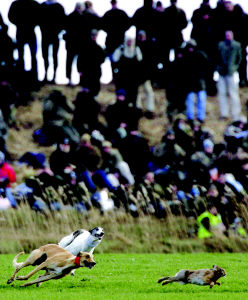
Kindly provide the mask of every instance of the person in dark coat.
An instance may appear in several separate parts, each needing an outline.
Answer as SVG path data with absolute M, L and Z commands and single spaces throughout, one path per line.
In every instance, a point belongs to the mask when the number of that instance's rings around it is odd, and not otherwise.
M 165 9 L 163 13 L 164 23 L 165 32 L 164 39 L 165 52 L 164 55 L 166 57 L 166 61 L 165 64 L 169 63 L 169 58 L 170 50 L 173 49 L 180 47 L 184 40 L 183 36 L 182 31 L 187 27 L 188 23 L 185 12 L 180 8 L 177 7 L 177 0 L 171 0 L 171 5 Z
M 178 113 L 184 113 L 185 109 L 186 89 L 185 81 L 186 75 L 185 63 L 184 58 L 184 50 L 182 47 L 175 50 L 175 59 L 169 63 L 166 74 L 165 81 L 165 88 L 167 103 L 167 116 L 170 122 L 172 123 L 175 115 Z
M 95 129 L 97 129 L 98 125 L 98 116 L 100 112 L 101 107 L 100 105 L 94 97 L 92 93 L 87 89 L 82 89 L 77 95 L 75 100 L 74 102 L 75 108 L 74 110 L 72 124 L 77 130 L 80 134 L 81 135 L 86 132 L 90 133 Z
M 135 39 L 131 38 L 133 37 L 126 36 L 123 44 L 114 51 L 113 56 L 113 60 L 116 64 L 115 74 L 114 78 L 114 82 L 116 87 L 116 91 L 120 90 L 124 90 L 126 94 L 126 98 L 127 102 L 133 103 L 135 107 L 138 93 L 138 88 L 141 83 L 141 62 L 143 58 L 140 48 L 136 46 Z
M 82 12 L 83 22 L 82 29 L 80 33 L 81 35 L 80 41 L 80 45 L 81 49 L 85 48 L 87 45 L 87 43 L 91 43 L 91 38 L 92 40 L 91 34 L 93 29 L 100 30 L 101 28 L 101 19 L 98 14 L 94 11 L 93 4 L 91 1 L 85 1 L 83 4 L 83 8 Z
M 117 0 L 111 0 L 111 2 L 112 8 L 105 13 L 102 17 L 101 22 L 101 26 L 103 30 L 107 33 L 105 44 L 107 53 L 109 55 L 111 55 L 117 47 L 118 48 L 122 43 L 123 45 L 125 32 L 130 26 L 130 19 L 124 10 L 118 8 L 117 5 Z
M 73 114 L 74 109 L 74 105 L 70 103 L 67 99 L 65 95 L 58 90 L 53 90 L 43 101 L 43 124 L 42 128 L 43 132 L 47 138 L 47 139 L 50 144 L 57 143 L 67 137 L 70 141 L 71 145 L 77 145 L 79 141 L 79 134 L 75 128 L 73 127 L 71 122 Z
M 214 73 L 215 69 L 215 60 L 217 45 L 218 42 L 214 25 L 213 9 L 210 7 L 209 0 L 203 0 L 203 1 L 200 7 L 194 11 L 191 20 L 193 26 L 191 33 L 191 38 L 195 40 L 197 44 L 199 50 L 203 51 L 207 54 L 209 61 L 209 72 L 207 75 L 206 81 L 207 87 L 207 91 L 209 95 L 215 95 L 217 91 L 215 82 L 213 78 Z
M 157 19 L 159 12 L 154 9 L 153 6 L 153 0 L 144 0 L 144 2 L 143 6 L 137 9 L 132 17 L 132 23 L 136 28 L 136 33 L 137 33 L 141 30 L 145 31 L 147 35 L 147 38 L 149 41 L 155 38 L 157 33 Z
M 5 68 L 7 72 L 8 71 L 7 69 L 13 68 L 14 62 L 13 52 L 15 47 L 14 48 L 14 43 L 8 34 L 8 26 L 4 23 L 1 13 L 0 15 L 0 41 L 1 45 L 0 54 L 0 63 L 1 67 L 0 68 L 0 77 L 1 75 L 2 71 L 1 69 Z
M 61 179 L 65 179 L 69 176 L 67 170 L 70 170 L 73 162 L 73 159 L 74 155 L 72 154 L 71 147 L 69 140 L 70 139 L 66 139 L 59 141 L 57 145 L 57 149 L 52 153 L 49 159 L 49 161 L 50 167 L 55 176 L 59 176 Z
M 96 29 L 93 29 L 91 33 L 91 39 L 87 46 L 81 50 L 78 56 L 77 66 L 80 76 L 80 84 L 83 88 L 87 89 L 91 92 L 93 96 L 97 96 L 100 90 L 100 80 L 102 73 L 101 69 L 101 65 L 105 60 L 106 55 L 104 51 L 100 45 L 98 45 L 96 41 L 98 32 Z
M 40 5 L 40 27 L 42 36 L 42 40 L 41 44 L 42 48 L 42 52 L 45 66 L 45 81 L 48 81 L 48 77 L 49 57 L 49 47 L 52 46 L 53 64 L 53 72 L 52 83 L 56 82 L 55 81 L 56 73 L 58 65 L 58 61 L 59 39 L 59 34 L 64 27 L 65 19 L 65 14 L 63 6 L 55 0 L 47 0 Z
M 206 87 L 206 76 L 208 68 L 208 57 L 204 52 L 199 50 L 195 41 L 193 40 L 189 40 L 185 48 L 185 70 L 186 68 L 185 76 L 186 98 L 185 102 L 186 106 L 186 114 L 189 121 L 193 121 L 196 117 L 199 122 L 203 123 L 205 121 L 206 111 L 206 102 L 207 98 Z
M 65 44 L 67 53 L 66 58 L 66 77 L 67 77 L 69 81 L 69 85 L 72 85 L 72 66 L 74 59 L 78 56 L 80 48 L 80 43 L 78 34 L 78 30 L 84 28 L 83 18 L 82 16 L 83 8 L 84 8 L 83 4 L 78 2 L 75 6 L 74 11 L 67 16 L 66 15 L 65 22 L 65 31 L 66 31 L 63 37 L 64 41 L 65 39 Z
M 108 106 L 104 114 L 107 122 L 107 127 L 103 135 L 114 144 L 118 144 L 119 140 L 126 134 L 133 130 L 137 130 L 138 126 L 138 122 L 143 114 L 141 110 L 135 107 L 129 105 L 126 99 L 126 94 L 124 90 L 117 91 L 116 102 L 113 104 Z
M 40 24 L 39 23 L 40 4 L 34 0 L 15 0 L 11 5 L 9 9 L 8 16 L 10 22 L 17 26 L 16 37 L 18 53 L 18 64 L 21 70 L 24 70 L 24 45 L 28 44 L 31 54 L 32 68 L 32 72 L 34 81 L 38 82 L 38 75 L 36 53 L 37 55 L 37 43 L 35 31 L 35 27 Z

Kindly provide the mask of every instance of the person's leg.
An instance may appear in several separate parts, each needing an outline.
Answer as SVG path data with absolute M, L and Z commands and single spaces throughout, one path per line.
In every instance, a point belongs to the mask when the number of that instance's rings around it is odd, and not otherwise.
M 218 99 L 219 103 L 220 117 L 223 118 L 227 118 L 229 114 L 229 108 L 227 98 L 227 84 L 226 79 L 225 77 L 219 76 L 219 79 L 217 83 Z
M 34 77 L 35 78 L 33 79 L 38 81 L 38 64 L 36 54 L 37 56 L 37 45 L 36 36 L 34 32 L 33 34 L 29 40 L 29 44 L 31 56 L 32 66 L 32 73 Z
M 17 39 L 17 43 L 18 57 L 18 65 L 22 71 L 23 69 L 24 71 L 24 48 L 25 42 L 21 35 L 19 34 L 17 34 L 16 39 Z
M 67 44 L 66 51 L 67 49 L 66 62 L 66 77 L 67 77 L 69 81 L 69 85 L 71 82 L 72 70 L 72 66 L 74 58 L 75 58 L 76 54 L 72 47 L 71 47 L 68 45 Z
M 144 102 L 145 106 L 145 109 L 150 112 L 154 112 L 155 110 L 155 101 L 154 92 L 152 87 L 151 82 L 152 81 L 148 80 L 143 84 L 144 88 L 145 96 Z
M 98 180 L 102 182 L 99 184 L 103 184 L 102 183 L 110 190 L 108 191 L 112 191 L 116 189 L 115 188 L 111 183 L 107 176 L 107 174 L 102 170 L 98 169 L 94 174 L 93 180 L 97 179 L 95 180 L 99 181 Z M 96 184 L 97 186 L 97 183 Z
M 239 93 L 239 87 L 238 82 L 235 82 L 234 75 L 232 76 L 228 76 L 227 81 L 228 93 L 230 97 L 232 118 L 235 122 L 235 120 L 239 120 L 241 112 L 241 107 Z
M 243 87 L 247 85 L 247 56 L 246 45 L 241 45 L 242 47 L 242 58 L 240 66 L 238 71 L 239 73 L 240 81 L 239 83 L 240 87 Z
M 96 186 L 92 179 L 91 175 L 89 171 L 86 170 L 84 171 L 80 174 L 81 181 L 82 179 L 88 189 L 92 192 L 95 192 L 96 190 Z
M 47 73 L 49 65 L 49 58 L 48 60 L 49 54 L 49 43 L 47 39 L 48 38 L 42 37 L 42 44 L 41 42 L 42 50 L 42 54 L 44 62 L 45 71 L 45 75 L 44 80 L 48 80 Z
M 6 196 L 9 200 L 11 204 L 11 205 L 13 208 L 17 208 L 17 202 L 12 193 L 10 188 L 5 188 L 5 192 Z
M 187 94 L 186 99 L 186 115 L 188 119 L 188 120 L 192 120 L 194 119 L 195 109 L 195 93 L 193 92 L 191 92 Z
M 205 90 L 203 90 L 198 92 L 197 93 L 197 118 L 200 122 L 204 122 L 206 113 L 206 104 L 207 94 Z
M 53 77 L 53 81 L 55 81 L 56 75 L 58 64 L 58 57 L 59 43 L 59 39 L 57 36 L 53 41 L 53 66 L 54 72 Z

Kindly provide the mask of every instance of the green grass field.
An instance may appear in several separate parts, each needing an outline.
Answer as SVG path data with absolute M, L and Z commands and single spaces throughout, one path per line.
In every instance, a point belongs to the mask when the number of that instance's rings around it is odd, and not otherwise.
M 204 253 L 200 254 L 95 254 L 95 258 L 97 265 L 91 270 L 84 268 L 77 270 L 74 277 L 68 276 L 58 280 L 53 280 L 43 283 L 38 289 L 35 285 L 29 287 L 21 288 L 22 281 L 16 281 L 11 285 L 5 284 L 13 271 L 12 260 L 15 255 L 0 255 L 1 266 L 0 279 L 0 299 L 8 300 L 11 299 L 23 300 L 32 299 L 42 299 L 46 300 L 53 299 L 110 299 L 118 300 L 141 299 L 204 299 L 202 300 L 212 299 L 230 300 L 237 299 L 248 299 L 248 273 L 247 268 L 248 254 L 211 254 Z M 165 275 L 173 275 L 180 269 L 186 268 L 195 269 L 212 267 L 214 263 L 226 269 L 227 276 L 220 279 L 221 286 L 216 286 L 210 290 L 208 286 L 182 285 L 175 283 L 165 286 L 157 285 L 157 279 Z M 34 267 L 32 267 L 21 270 L 19 274 L 24 274 Z M 27 255 L 19 257 L 20 262 L 28 256 Z

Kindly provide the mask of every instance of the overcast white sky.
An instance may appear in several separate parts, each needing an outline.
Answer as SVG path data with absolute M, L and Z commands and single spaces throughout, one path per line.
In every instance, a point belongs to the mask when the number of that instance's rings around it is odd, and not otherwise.
M 56 81 L 58 83 L 67 83 L 65 75 L 65 55 L 66 55 L 64 42 L 61 40 L 59 52 L 59 67 L 57 76 Z M 143 0 L 118 0 L 118 7 L 125 10 L 129 16 L 132 16 L 136 9 L 143 5 Z M 9 34 L 14 40 L 15 36 L 15 26 L 9 23 L 8 17 L 7 17 L 9 8 L 13 0 L 0 0 L 0 11 L 6 24 L 10 25 L 9 26 Z M 188 19 L 190 20 L 193 10 L 197 9 L 203 1 L 201 0 L 178 0 L 178 7 L 182 8 L 186 13 Z M 91 0 L 91 1 L 96 12 L 101 16 L 109 9 L 111 8 L 110 0 Z M 58 0 L 58 2 L 62 4 L 67 14 L 73 11 L 75 6 L 76 2 L 80 2 L 80 0 Z M 109 82 L 111 79 L 110 65 L 107 59 L 103 65 L 103 75 L 101 81 L 105 83 Z M 44 66 L 42 56 L 39 48 L 38 52 L 39 68 L 39 77 L 41 81 L 44 76 Z M 239 3 L 248 14 L 248 0 L 234 0 L 232 1 L 234 4 Z M 185 39 L 188 39 L 191 29 L 190 23 L 184 32 Z M 105 36 L 103 32 L 99 36 L 98 42 L 102 45 L 104 44 Z M 26 64 L 26 68 L 29 69 L 30 67 L 30 62 L 28 50 L 26 50 L 27 54 Z M 74 82 L 77 83 L 79 79 L 74 65 L 73 73 L 74 75 Z M 160 0 L 165 7 L 169 6 L 171 0 Z M 213 8 L 216 6 L 217 0 L 210 0 L 210 4 Z M 38 40 L 38 44 L 40 41 L 39 30 L 37 30 Z M 36 0 L 41 3 L 45 0 Z

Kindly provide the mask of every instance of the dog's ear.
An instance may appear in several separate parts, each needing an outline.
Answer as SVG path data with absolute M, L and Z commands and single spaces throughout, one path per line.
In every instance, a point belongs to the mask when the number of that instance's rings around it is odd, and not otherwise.
M 218 268 L 218 266 L 217 265 L 213 265 L 213 270 L 217 270 Z
M 80 257 L 84 256 L 83 255 L 83 252 L 81 251 L 75 256 Z
M 97 230 L 99 228 L 97 227 L 92 228 L 94 229 L 89 230 L 90 234 L 92 234 L 94 230 Z

